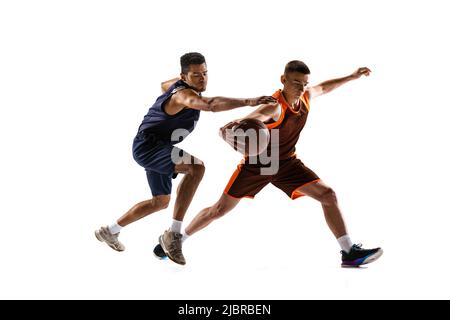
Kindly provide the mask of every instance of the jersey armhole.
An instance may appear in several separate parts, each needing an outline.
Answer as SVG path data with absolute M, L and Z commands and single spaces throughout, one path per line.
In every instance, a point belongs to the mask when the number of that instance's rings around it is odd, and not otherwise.
M 192 88 L 184 86 L 180 86 L 175 88 L 171 91 L 171 92 L 169 97 L 164 102 L 161 106 L 161 110 L 168 116 L 174 116 L 186 109 L 188 108 L 185 106 L 179 111 L 177 113 L 173 114 L 168 114 L 165 109 L 166 104 L 171 100 L 173 95 L 183 90 Z M 196 93 L 197 93 L 194 89 L 193 91 Z

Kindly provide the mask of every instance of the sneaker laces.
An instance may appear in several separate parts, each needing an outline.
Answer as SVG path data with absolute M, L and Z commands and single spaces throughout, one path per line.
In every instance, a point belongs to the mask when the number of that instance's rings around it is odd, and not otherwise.
M 118 239 L 118 237 L 120 233 L 120 232 L 116 234 L 112 234 L 110 230 L 107 228 L 105 228 L 105 232 L 107 236 L 110 240 L 112 244 L 116 245 L 120 245 L 120 243 Z
M 356 244 L 353 244 L 348 253 L 344 250 L 342 250 L 339 252 L 343 255 L 347 255 L 351 253 L 350 252 L 353 250 L 361 250 L 362 248 L 362 244 L 360 243 Z
M 169 245 L 169 251 L 173 252 L 178 255 L 179 254 L 181 254 L 181 234 L 177 233 L 175 233 L 174 236 Z

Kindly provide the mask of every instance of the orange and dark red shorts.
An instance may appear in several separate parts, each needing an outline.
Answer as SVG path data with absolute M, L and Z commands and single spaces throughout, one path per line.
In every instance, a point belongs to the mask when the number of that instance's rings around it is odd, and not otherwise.
M 295 199 L 304 195 L 297 190 L 303 186 L 320 180 L 320 178 L 310 169 L 304 165 L 300 159 L 294 158 L 284 160 L 280 160 L 278 173 L 271 175 L 262 175 L 261 172 L 262 165 L 245 163 L 238 166 L 229 181 L 224 191 L 225 194 L 235 198 L 243 198 L 245 197 L 252 198 L 268 184 L 271 183 L 276 187 L 280 189 L 291 198 Z

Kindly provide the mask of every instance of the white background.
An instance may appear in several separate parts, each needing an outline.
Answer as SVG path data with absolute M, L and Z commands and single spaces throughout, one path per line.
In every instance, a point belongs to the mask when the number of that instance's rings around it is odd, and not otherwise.
M 448 129 L 449 102 L 447 93 L 449 66 L 448 32 L 450 25 L 444 1 L 223 1 L 2 1 L 0 7 L 0 135 L 1 142 L 0 199 L 0 299 L 111 299 L 335 299 L 413 299 L 450 298 L 448 183 L 449 176 Z M 159 82 L 179 75 L 179 56 L 190 51 L 199 51 L 206 55 L 210 77 L 206 96 L 251 97 L 270 94 L 281 87 L 279 79 L 286 62 L 298 58 L 310 66 L 312 84 L 351 73 L 359 66 L 370 66 L 373 75 L 350 83 L 312 102 L 311 113 L 296 150 L 300 158 L 337 192 L 353 240 L 367 247 L 382 246 L 385 253 L 376 263 L 357 270 L 340 269 L 339 248 L 324 220 L 320 205 L 309 198 L 292 201 L 274 187 L 267 187 L 253 200 L 243 200 L 232 213 L 186 241 L 184 250 L 188 264 L 184 268 L 151 256 L 159 234 L 170 225 L 173 206 L 125 228 L 120 235 L 128 250 L 119 254 L 95 239 L 94 230 L 115 220 L 137 202 L 150 197 L 144 170 L 135 163 L 131 154 L 131 142 L 145 113 L 160 93 Z M 216 202 L 241 157 L 217 136 L 218 127 L 251 111 L 245 108 L 225 113 L 203 114 L 195 132 L 180 146 L 206 162 L 207 172 L 185 219 L 188 223 L 199 210 Z

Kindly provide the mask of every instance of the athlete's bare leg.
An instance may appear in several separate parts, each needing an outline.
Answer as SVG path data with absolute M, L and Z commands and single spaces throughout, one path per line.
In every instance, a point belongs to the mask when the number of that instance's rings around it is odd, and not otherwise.
M 197 189 L 204 175 L 205 168 L 202 162 L 194 157 L 185 153 L 182 159 L 175 166 L 175 172 L 185 174 L 177 189 L 177 196 L 173 216 L 174 220 L 182 221 Z M 168 229 L 159 238 L 159 244 L 169 259 L 179 264 L 184 265 L 186 262 L 182 252 L 182 235 L 178 232 Z
M 177 195 L 173 215 L 173 219 L 180 221 L 182 221 L 198 187 L 203 177 L 205 170 L 204 164 L 199 160 L 191 156 L 190 155 L 191 160 L 183 162 L 189 162 L 187 163 L 180 163 L 175 166 L 175 172 L 185 174 L 177 189 Z
M 146 200 L 136 204 L 127 212 L 121 217 L 117 221 L 118 224 L 123 227 L 136 221 L 152 213 L 159 211 L 168 207 L 170 200 L 170 195 L 159 195 L 161 196 L 156 196 L 149 200 Z
M 342 236 L 347 234 L 345 223 L 341 212 L 339 208 L 336 195 L 332 189 L 327 185 L 321 181 L 317 181 L 319 182 L 312 183 L 298 189 L 302 193 L 319 201 L 322 205 L 326 221 L 330 229 L 336 238 L 340 238 Z
M 175 166 L 175 172 L 185 174 L 178 187 L 173 218 L 179 221 L 182 221 L 188 207 L 192 200 L 194 194 L 203 176 L 205 169 L 203 164 L 201 161 L 190 156 L 188 163 L 181 163 Z M 170 195 L 160 195 L 136 204 L 131 209 L 118 219 L 117 223 L 123 227 L 149 215 L 153 213 L 164 209 L 168 207 L 170 200 Z
M 240 199 L 234 198 L 225 194 L 222 194 L 221 198 L 212 206 L 204 209 L 197 214 L 197 215 L 188 226 L 186 229 L 186 233 L 189 235 L 193 234 L 209 225 L 211 222 L 223 216 L 230 211 L 239 203 Z

